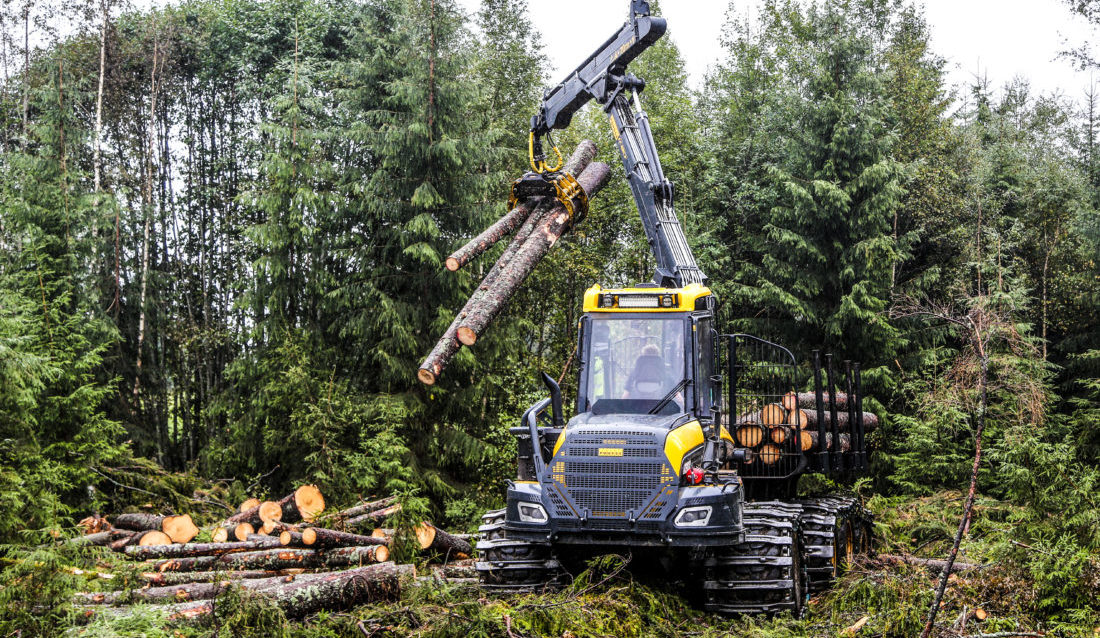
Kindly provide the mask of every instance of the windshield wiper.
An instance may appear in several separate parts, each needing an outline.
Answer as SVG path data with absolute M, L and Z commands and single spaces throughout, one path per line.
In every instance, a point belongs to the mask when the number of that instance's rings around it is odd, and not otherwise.
M 685 377 L 660 400 L 648 413 L 650 415 L 658 414 L 669 402 L 691 382 L 690 377 Z

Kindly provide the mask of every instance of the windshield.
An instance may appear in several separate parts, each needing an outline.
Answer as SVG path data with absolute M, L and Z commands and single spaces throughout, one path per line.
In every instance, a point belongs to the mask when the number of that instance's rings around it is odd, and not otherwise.
M 670 318 L 593 318 L 590 332 L 590 359 L 586 384 L 587 410 L 599 413 L 647 413 L 684 379 L 684 335 L 685 321 L 683 317 Z M 672 398 L 661 412 L 678 412 L 684 409 L 685 389 L 681 389 Z

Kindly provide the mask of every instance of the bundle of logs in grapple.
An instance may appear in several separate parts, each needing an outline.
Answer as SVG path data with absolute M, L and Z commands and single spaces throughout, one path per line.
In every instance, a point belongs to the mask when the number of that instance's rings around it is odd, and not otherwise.
M 790 449 L 808 453 L 834 449 L 834 438 L 831 434 L 831 410 L 825 409 L 826 434 L 823 446 L 819 445 L 820 435 L 816 394 L 812 392 L 799 393 L 789 392 L 777 402 L 761 406 L 737 417 L 734 427 L 734 437 L 739 445 L 757 450 L 755 457 L 768 466 L 782 459 L 784 451 Z M 842 392 L 837 392 L 836 398 L 837 444 L 839 452 L 848 452 L 851 447 L 851 427 L 848 409 L 849 396 Z M 862 412 L 864 432 L 869 432 L 878 426 L 879 420 L 875 414 Z M 825 405 L 829 406 L 829 393 L 824 394 Z
M 517 203 L 506 215 L 447 259 L 445 268 L 455 272 L 514 232 L 513 239 L 420 367 L 418 377 L 424 384 L 433 385 L 462 345 L 470 346 L 474 344 L 552 247 L 577 221 L 567 206 L 555 197 L 533 197 Z M 578 146 L 563 168 L 563 173 L 574 176 L 583 192 L 583 201 L 591 200 L 606 184 L 611 171 L 607 164 L 592 161 L 596 153 L 595 144 L 586 140 Z
M 245 500 L 237 513 L 202 531 L 188 515 L 168 516 L 133 512 L 108 518 L 94 516 L 81 521 L 86 533 L 70 542 L 110 547 L 130 560 L 141 561 L 140 588 L 77 593 L 74 601 L 90 616 L 126 614 L 128 604 L 158 604 L 170 619 L 189 619 L 212 614 L 217 597 L 236 587 L 273 600 L 290 617 L 298 617 L 323 609 L 343 609 L 365 602 L 397 598 L 403 584 L 417 577 L 415 566 L 390 562 L 390 547 L 397 531 L 382 526 L 403 507 L 395 496 L 367 502 L 324 516 L 324 500 L 318 487 L 306 484 L 278 501 Z M 424 521 L 411 530 L 428 561 L 434 561 L 432 580 L 476 582 L 470 535 L 448 533 Z M 115 573 L 99 573 L 100 578 L 114 581 Z

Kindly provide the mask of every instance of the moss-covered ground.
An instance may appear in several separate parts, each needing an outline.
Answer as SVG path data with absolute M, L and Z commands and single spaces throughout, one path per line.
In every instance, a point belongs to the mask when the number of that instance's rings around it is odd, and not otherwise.
M 199 625 L 170 625 L 152 608 L 135 607 L 131 616 L 88 621 L 66 602 L 72 591 L 124 587 L 136 581 L 134 569 L 105 551 L 64 549 L 31 553 L 9 551 L 0 594 L 8 607 L 1 612 L 8 635 L 131 636 L 184 638 L 216 636 L 235 637 L 294 638 L 411 636 L 471 638 L 570 637 L 726 636 L 763 637 L 852 635 L 851 627 L 859 625 L 860 636 L 918 636 L 938 575 L 926 567 L 891 564 L 871 557 L 858 561 L 832 590 L 813 598 L 803 619 L 786 616 L 726 619 L 701 612 L 675 590 L 637 581 L 615 556 L 594 561 L 569 589 L 552 595 L 487 598 L 470 586 L 425 584 L 409 587 L 399 601 L 322 614 L 304 620 L 288 621 L 270 602 L 233 593 L 219 599 L 217 616 Z M 1053 543 L 1037 544 L 1016 534 L 1014 521 L 1022 514 L 1016 507 L 980 499 L 958 560 L 982 566 L 952 576 L 934 636 L 971 636 L 1017 632 L 1057 636 L 1100 637 L 1100 561 L 1096 556 L 1058 557 Z M 879 553 L 939 558 L 946 554 L 961 511 L 961 494 L 945 491 L 922 499 L 874 497 L 867 502 L 876 515 Z M 112 580 L 67 571 L 65 566 L 116 574 Z M 978 609 L 986 612 L 984 621 L 974 617 Z

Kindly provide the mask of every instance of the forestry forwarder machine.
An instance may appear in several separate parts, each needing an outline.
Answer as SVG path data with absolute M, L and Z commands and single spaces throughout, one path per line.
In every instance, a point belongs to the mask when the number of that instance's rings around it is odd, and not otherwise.
M 632 555 L 632 569 L 643 566 L 691 585 L 707 610 L 726 614 L 801 612 L 810 593 L 826 588 L 856 553 L 871 550 L 871 514 L 851 497 L 795 498 L 798 477 L 811 471 L 844 478 L 867 468 L 857 364 L 835 372 L 831 357 L 813 353 L 811 371 L 804 371 L 787 348 L 747 335 L 720 334 L 715 328 L 716 300 L 693 256 L 673 209 L 673 187 L 663 174 L 646 114 L 638 100 L 645 82 L 626 72 L 626 66 L 666 33 L 666 20 L 651 15 L 648 1 L 632 0 L 628 22 L 562 83 L 546 93 L 539 114 L 532 119 L 530 153 L 533 170 L 513 185 L 513 200 L 534 196 L 560 197 L 574 189 L 574 179 L 557 168 L 548 165 L 540 144 L 592 99 L 606 110 L 656 264 L 655 282 L 624 289 L 590 288 L 585 294 L 577 355 L 579 376 L 576 416 L 565 424 L 559 387 L 543 373 L 550 395 L 528 409 L 512 432 L 519 440 L 518 474 L 507 489 L 507 507 L 484 515 L 477 568 L 484 590 L 506 593 L 552 589 L 567 584 L 570 571 L 595 554 L 618 552 Z M 731 420 L 736 433 L 756 431 L 756 440 L 740 441 L 730 434 Z M 843 435 L 837 425 L 859 424 Z M 848 391 L 837 395 L 838 375 Z M 813 387 L 813 393 L 796 394 L 798 387 Z M 813 416 L 812 433 L 801 426 Z M 797 443 L 810 435 L 813 446 Z

